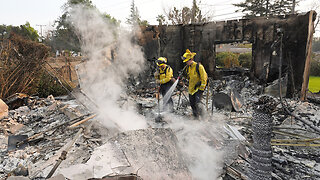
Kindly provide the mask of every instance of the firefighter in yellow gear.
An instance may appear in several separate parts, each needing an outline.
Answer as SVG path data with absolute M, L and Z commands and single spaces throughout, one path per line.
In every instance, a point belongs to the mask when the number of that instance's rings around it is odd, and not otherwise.
M 154 75 L 156 80 L 160 83 L 160 87 L 159 91 L 162 96 L 164 97 L 172 85 L 175 80 L 173 77 L 173 72 L 172 68 L 168 65 L 167 64 L 167 59 L 164 57 L 159 57 L 156 63 L 158 67 L 157 70 Z M 170 108 L 171 110 L 173 107 L 173 102 L 171 96 L 168 101 Z
M 202 95 L 203 93 L 207 84 L 207 74 L 203 65 L 194 61 L 194 57 L 197 53 L 191 52 L 188 48 L 186 51 L 181 58 L 182 58 L 183 62 L 187 64 L 186 72 L 187 78 L 189 81 L 188 89 L 189 95 L 189 99 L 190 103 L 193 113 L 194 117 L 198 118 L 203 113 L 201 108 L 199 106 L 200 101 L 201 103 Z

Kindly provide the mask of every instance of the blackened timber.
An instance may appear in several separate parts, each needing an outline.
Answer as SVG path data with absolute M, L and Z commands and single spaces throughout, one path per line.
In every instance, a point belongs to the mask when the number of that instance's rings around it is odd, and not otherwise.
M 308 56 L 307 50 L 310 45 L 308 39 L 312 38 L 312 30 L 315 18 L 308 19 L 316 14 L 313 10 L 307 13 L 293 14 L 284 16 L 266 17 L 258 17 L 251 19 L 234 20 L 183 25 L 154 26 L 153 31 L 146 31 L 146 27 L 142 27 L 142 35 L 141 39 L 147 39 L 146 35 L 151 32 L 154 33 L 160 37 L 160 47 L 152 49 L 147 47 L 151 43 L 140 43 L 147 51 L 146 56 L 155 56 L 160 48 L 160 55 L 168 58 L 168 63 L 173 69 L 175 74 L 184 67 L 180 57 L 187 48 L 197 53 L 196 60 L 201 60 L 209 76 L 213 77 L 215 70 L 215 53 L 214 48 L 215 44 L 227 43 L 246 42 L 252 43 L 252 60 L 250 72 L 252 79 L 257 79 L 261 84 L 270 83 L 277 79 L 279 63 L 279 56 L 274 56 L 273 54 L 280 49 L 272 49 L 271 45 L 277 40 L 277 33 L 280 28 L 283 32 L 283 70 L 291 69 L 283 73 L 288 74 L 290 79 L 287 84 L 288 88 L 287 97 L 293 96 L 292 93 L 299 93 L 302 97 L 301 90 L 305 91 L 302 85 L 308 75 L 308 68 L 306 60 Z M 157 41 L 157 39 L 153 38 L 148 35 L 150 41 Z

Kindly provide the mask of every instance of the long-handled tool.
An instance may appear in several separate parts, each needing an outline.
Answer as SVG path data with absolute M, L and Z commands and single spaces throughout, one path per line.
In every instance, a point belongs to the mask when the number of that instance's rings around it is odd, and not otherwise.
M 157 91 L 156 96 L 158 104 L 158 114 L 156 118 L 155 117 L 155 122 L 161 122 L 162 120 L 160 108 L 161 108 L 160 105 L 160 82 L 158 83 L 157 81 Z M 156 70 L 159 74 L 159 68 L 157 65 L 157 70 Z
M 185 70 L 188 66 L 189 65 L 185 65 L 184 67 L 179 73 L 177 80 L 181 80 L 180 79 L 182 76 Z
M 177 108 L 178 111 L 179 109 L 179 108 L 181 97 L 182 91 L 180 90 L 178 101 Z
M 177 111 L 179 108 L 181 98 L 181 94 L 183 94 L 185 96 L 182 91 L 182 87 L 180 90 L 178 102 L 177 107 Z M 180 72 L 178 76 L 177 80 L 181 80 L 180 79 L 183 73 L 188 65 L 184 66 L 184 67 Z
M 161 122 L 162 120 L 162 118 L 160 110 L 160 86 L 158 87 L 158 91 L 156 95 L 156 96 L 158 103 L 158 114 L 155 120 L 157 122 Z
M 83 128 L 80 128 L 76 135 L 74 137 L 72 141 L 70 142 L 69 143 L 65 149 L 61 153 L 61 155 L 54 166 L 49 173 L 46 178 L 47 179 L 51 177 L 59 166 L 64 159 L 65 161 L 68 152 L 72 147 L 75 142 L 80 136 L 83 130 Z

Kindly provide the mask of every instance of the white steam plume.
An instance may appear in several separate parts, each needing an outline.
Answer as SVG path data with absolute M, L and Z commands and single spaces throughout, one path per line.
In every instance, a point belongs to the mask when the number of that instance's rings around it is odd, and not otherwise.
M 76 6 L 72 8 L 69 20 L 76 30 L 77 34 L 81 37 L 82 51 L 89 60 L 82 67 L 81 87 L 88 97 L 94 101 L 98 108 L 99 119 L 102 120 L 102 123 L 109 127 L 111 126 L 119 128 L 119 130 L 130 130 L 144 128 L 146 127 L 146 122 L 143 116 L 136 113 L 132 110 L 124 110 L 120 108 L 117 102 L 124 90 L 123 88 L 129 75 L 136 74 L 141 71 L 144 60 L 143 53 L 140 46 L 132 43 L 132 35 L 127 32 L 121 31 L 109 22 L 94 8 L 86 8 L 82 6 Z M 111 48 L 116 48 L 116 54 L 114 61 L 107 59 L 106 54 L 111 51 Z
M 172 115 L 171 119 L 175 119 L 170 124 L 170 128 L 174 129 L 179 142 L 178 144 L 184 156 L 185 161 L 194 179 L 198 180 L 217 179 L 221 175 L 223 167 L 223 159 L 225 156 L 225 152 L 220 143 L 222 143 L 223 139 L 222 137 L 224 133 L 222 130 L 222 124 L 219 119 L 224 119 L 224 116 L 215 116 L 216 120 L 201 120 L 201 121 L 182 118 Z
M 132 43 L 132 36 L 127 33 L 121 32 L 116 43 L 114 36 L 114 27 L 106 22 L 95 10 L 85 9 L 78 7 L 74 7 L 70 20 L 76 29 L 82 40 L 82 49 L 90 60 L 84 65 L 85 78 L 82 78 L 82 88 L 89 97 L 97 104 L 99 112 L 99 116 L 106 126 L 111 126 L 116 123 L 123 130 L 146 128 L 146 122 L 143 116 L 137 114 L 135 110 L 131 109 L 123 109 L 118 106 L 117 101 L 123 92 L 124 83 L 130 74 L 139 72 L 144 61 L 143 54 L 140 47 Z M 179 146 L 184 156 L 189 169 L 192 173 L 194 179 L 214 179 L 218 177 L 223 166 L 223 150 L 218 150 L 210 144 L 210 141 L 215 138 L 219 131 L 217 127 L 219 123 L 215 122 L 202 122 L 190 120 L 172 115 L 173 122 L 169 126 L 176 131 L 176 134 L 179 141 Z M 117 53 L 114 62 L 105 59 L 104 50 L 110 46 L 117 44 Z

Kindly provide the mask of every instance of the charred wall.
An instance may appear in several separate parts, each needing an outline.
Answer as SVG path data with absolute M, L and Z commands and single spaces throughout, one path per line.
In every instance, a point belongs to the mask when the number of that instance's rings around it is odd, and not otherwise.
M 215 70 L 215 45 L 219 44 L 239 42 L 245 42 L 252 43 L 252 57 L 251 78 L 256 80 L 262 84 L 270 82 L 278 78 L 279 56 L 279 50 L 280 46 L 279 33 L 282 33 L 283 37 L 282 45 L 283 49 L 283 72 L 288 75 L 288 94 L 300 91 L 303 78 L 306 56 L 306 47 L 308 36 L 309 13 L 285 16 L 249 19 L 234 20 L 218 22 L 212 22 L 201 24 L 178 25 L 160 26 L 154 26 L 142 27 L 142 31 L 144 42 L 142 42 L 147 58 L 151 58 L 155 57 L 164 56 L 168 58 L 168 64 L 174 69 L 175 75 L 183 66 L 180 56 L 188 49 L 197 53 L 195 60 L 202 63 L 210 76 L 213 77 Z

